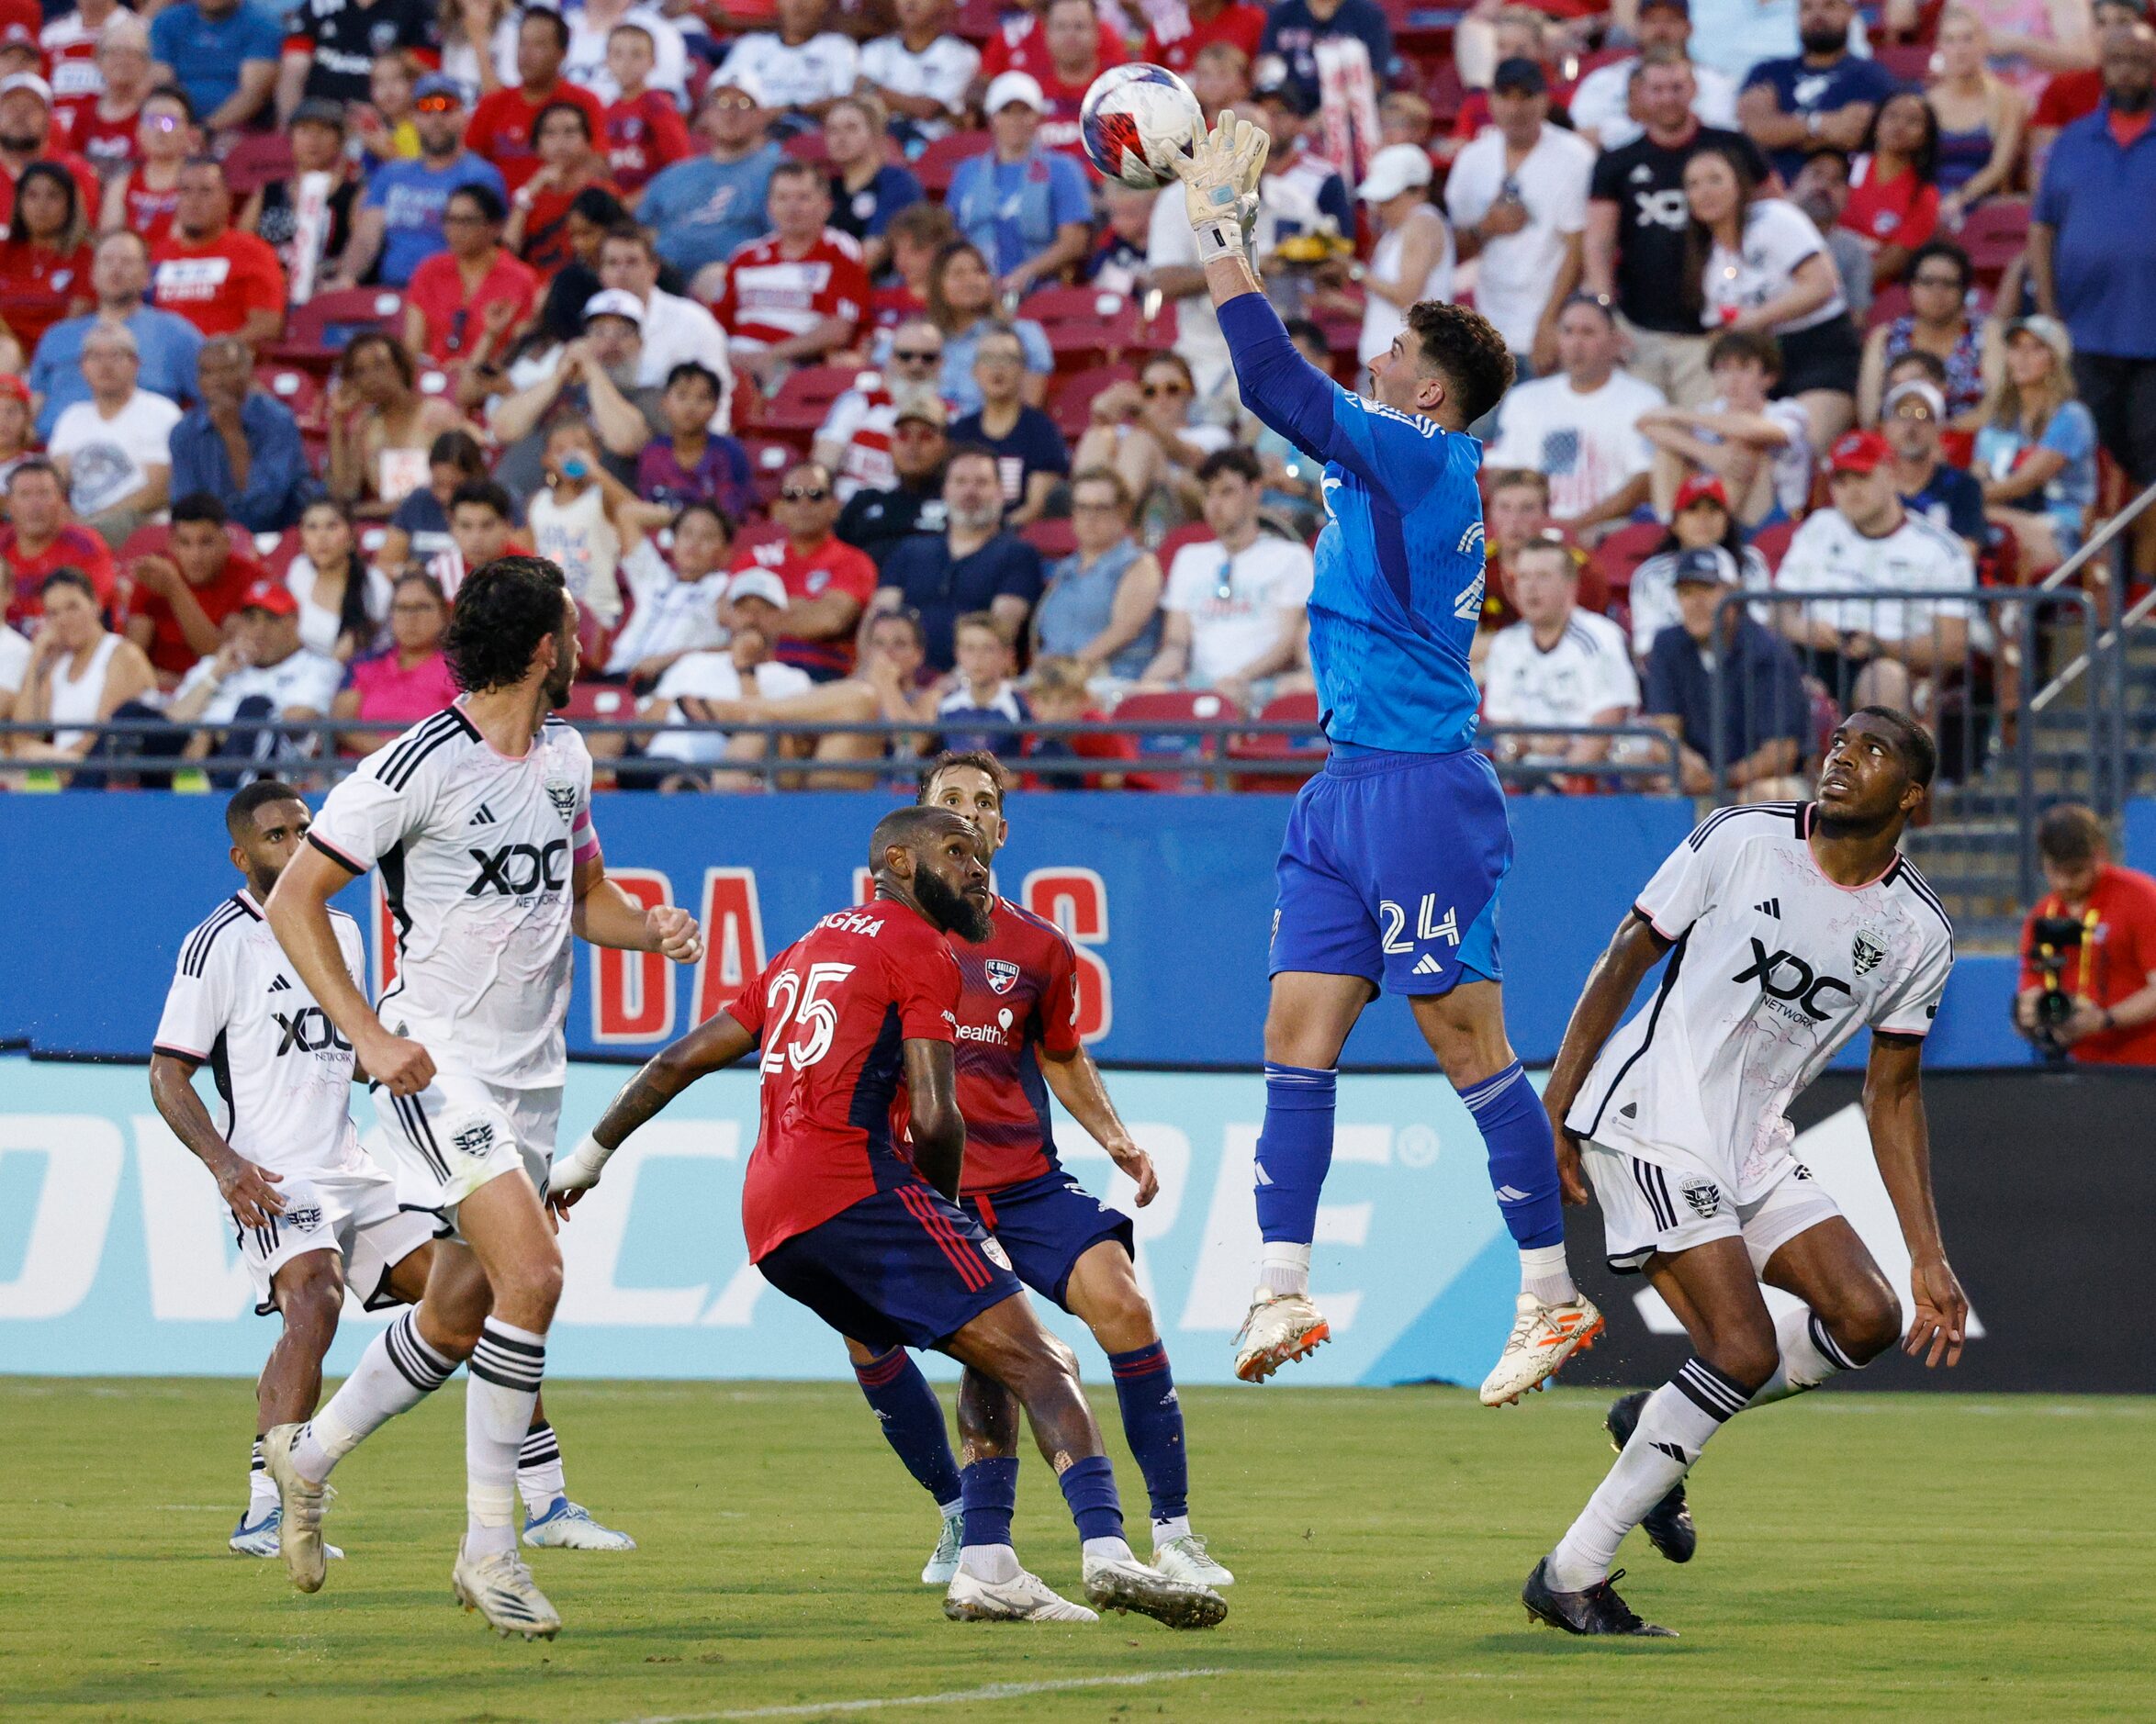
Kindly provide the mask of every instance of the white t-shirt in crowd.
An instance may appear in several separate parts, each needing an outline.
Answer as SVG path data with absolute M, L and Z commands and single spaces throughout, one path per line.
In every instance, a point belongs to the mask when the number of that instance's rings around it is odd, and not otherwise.
M 1281 612 L 1306 608 L 1313 587 L 1312 554 L 1302 543 L 1263 533 L 1232 557 L 1218 540 L 1185 543 L 1173 557 L 1162 601 L 1163 610 L 1186 614 L 1192 626 L 1187 687 L 1203 688 L 1238 673 L 1276 644 L 1282 626 Z
M 1492 725 L 1570 727 L 1589 724 L 1599 714 L 1613 710 L 1630 711 L 1637 709 L 1641 696 L 1623 631 L 1606 615 L 1576 609 L 1555 645 L 1545 651 L 1536 644 L 1532 625 L 1523 620 L 1501 630 L 1493 640 L 1484 666 L 1484 717 Z
M 694 301 L 655 287 L 646 303 L 637 377 L 638 386 L 664 388 L 670 372 L 680 364 L 694 361 L 713 371 L 720 380 L 720 404 L 708 428 L 716 435 L 729 431 L 733 378 L 725 333 L 709 309 Z
M 1623 147 L 1642 136 L 1645 128 L 1627 112 L 1631 76 L 1639 62 L 1637 56 L 1630 56 L 1590 71 L 1578 84 L 1567 106 L 1575 126 L 1582 134 L 1593 133 L 1604 151 Z M 1695 94 L 1690 111 L 1701 124 L 1724 129 L 1739 129 L 1736 113 L 1737 89 L 1735 81 L 1713 68 L 1694 62 Z
M 1815 600 L 1805 608 L 1804 616 L 1845 633 L 1863 633 L 1888 643 L 1931 635 L 1937 618 L 1971 618 L 1972 608 L 1966 598 L 1975 590 L 1974 568 L 1967 548 L 1958 537 L 1906 509 L 1901 527 L 1881 538 L 1870 538 L 1858 532 L 1839 511 L 1830 508 L 1814 512 L 1797 530 L 1777 571 L 1773 589 L 1779 594 L 1812 592 L 1924 591 L 1945 595 L 1937 599 L 1888 597 Z
M 1550 483 L 1552 518 L 1561 521 L 1577 519 L 1652 468 L 1653 450 L 1636 427 L 1641 415 L 1668 404 L 1660 390 L 1620 369 L 1613 372 L 1598 389 L 1582 392 L 1565 375 L 1555 375 L 1516 386 L 1502 402 L 1498 438 L 1484 458 L 1490 468 L 1530 469 L 1546 475 Z
M 1177 333 L 1173 350 L 1192 367 L 1200 396 L 1209 395 L 1228 375 L 1232 364 L 1209 291 L 1199 291 L 1174 301 Z M 1149 270 L 1198 266 L 1199 257 L 1181 185 L 1165 187 L 1156 197 L 1150 222 L 1146 263 Z
M 582 6 L 563 12 L 570 32 L 569 49 L 559 73 L 562 80 L 585 87 L 608 105 L 620 98 L 620 86 L 606 65 L 607 40 L 613 26 L 593 26 Z M 652 35 L 655 65 L 647 80 L 648 87 L 685 102 L 687 91 L 688 53 L 681 31 L 655 6 L 634 6 L 617 22 L 640 26 Z
M 13 696 L 19 693 L 26 680 L 32 650 L 28 640 L 11 627 L 0 623 L 0 694 Z
M 99 513 L 149 484 L 149 465 L 170 466 L 170 435 L 181 418 L 181 409 L 167 397 L 138 388 L 118 413 L 108 420 L 101 416 L 95 401 L 79 401 L 62 411 L 47 444 L 50 455 L 69 460 L 70 504 L 78 517 Z
M 622 598 L 617 577 L 621 550 L 619 534 L 606 510 L 604 494 L 594 481 L 564 505 L 551 487 L 534 491 L 527 505 L 527 518 L 537 554 L 556 563 L 564 572 L 571 597 L 611 629 L 622 615 Z
M 1476 304 L 1516 353 L 1528 352 L 1562 263 L 1568 238 L 1583 232 L 1595 150 L 1575 134 L 1545 122 L 1539 140 L 1510 179 L 1528 212 L 1529 223 L 1516 233 L 1494 237 L 1484 243 L 1477 260 Z M 1508 184 L 1504 134 L 1491 126 L 1465 146 L 1455 160 L 1445 185 L 1446 207 L 1455 229 L 1470 227 L 1486 216 Z
M 1814 474 L 1814 457 L 1811 441 L 1810 420 L 1801 404 L 1792 398 L 1771 399 L 1758 411 L 1785 432 L 1785 442 L 1769 455 L 1770 481 L 1775 499 L 1783 513 L 1793 519 L 1802 515 L 1809 500 Z M 1702 410 L 1716 413 L 1731 411 L 1725 400 L 1717 397 Z M 1701 429 L 1693 433 L 1712 444 L 1722 441 L 1718 433 Z
M 713 82 L 746 73 L 766 109 L 797 108 L 851 94 L 857 81 L 860 55 L 851 39 L 827 30 L 797 46 L 786 46 L 776 32 L 755 32 L 741 36 L 735 43 Z
M 1702 323 L 1711 328 L 1723 326 L 1739 313 L 1757 309 L 1788 292 L 1797 270 L 1808 258 L 1826 252 L 1825 243 L 1813 220 L 1793 204 L 1780 198 L 1762 198 L 1752 204 L 1746 214 L 1741 255 L 1717 244 L 1712 249 L 1706 267 Z M 1791 321 L 1773 326 L 1772 334 L 1785 335 L 1817 327 L 1845 313 L 1848 307 L 1836 270 L 1834 292 L 1822 307 Z
M 232 722 L 242 701 L 253 696 L 267 697 L 273 711 L 280 715 L 300 710 L 326 715 L 345 677 L 345 666 L 331 656 L 302 647 L 272 666 L 244 666 L 225 677 L 203 711 L 200 722 L 213 727 Z M 173 698 L 176 700 L 191 693 L 211 678 L 215 660 L 213 655 L 200 659 L 183 679 Z
M 917 53 L 909 50 L 898 33 L 870 40 L 860 50 L 859 76 L 883 89 L 907 97 L 927 97 L 943 104 L 947 114 L 943 118 L 909 120 L 908 124 L 931 140 L 949 132 L 954 120 L 963 117 L 966 91 L 979 71 L 981 56 L 976 47 L 953 35 L 940 35 Z
M 618 573 L 633 601 L 629 617 L 615 639 L 605 669 L 611 675 L 625 674 L 645 659 L 714 647 L 724 644 L 728 632 L 717 614 L 731 576 L 721 569 L 694 580 L 681 580 L 649 539 L 643 539 L 623 560 Z
M 668 668 L 654 689 L 653 700 L 677 703 L 669 707 L 665 722 L 668 727 L 686 727 L 691 722 L 677 705 L 683 696 L 721 701 L 744 699 L 741 677 L 727 651 L 706 651 L 689 654 Z M 724 732 L 664 729 L 646 745 L 646 756 L 709 766 L 724 761 L 729 736 Z M 755 668 L 755 698 L 772 701 L 807 691 L 814 684 L 804 670 L 769 660 Z

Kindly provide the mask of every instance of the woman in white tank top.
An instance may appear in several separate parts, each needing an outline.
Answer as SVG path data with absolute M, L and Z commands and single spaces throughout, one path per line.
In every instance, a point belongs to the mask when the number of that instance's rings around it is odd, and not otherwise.
M 1357 355 L 1362 365 L 1387 351 L 1406 325 L 1406 311 L 1420 300 L 1451 300 L 1455 252 L 1452 233 L 1442 214 L 1426 198 L 1432 174 L 1429 157 L 1417 146 L 1400 143 L 1377 151 L 1357 196 L 1369 206 L 1380 234 L 1362 281 L 1367 296 Z
M 81 760 L 96 741 L 95 733 L 84 728 L 110 717 L 120 707 L 155 688 L 155 673 L 139 646 L 104 627 L 90 581 L 73 571 L 63 570 L 48 578 L 40 592 L 44 615 L 36 633 L 28 676 L 17 715 L 25 722 L 49 723 L 54 728 L 50 742 L 18 737 L 14 751 L 15 758 L 51 762 Z

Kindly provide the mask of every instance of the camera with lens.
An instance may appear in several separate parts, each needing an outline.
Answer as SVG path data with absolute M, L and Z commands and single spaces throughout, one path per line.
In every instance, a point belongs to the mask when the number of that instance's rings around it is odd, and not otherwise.
M 2072 1014 L 2076 1002 L 2074 995 L 2060 982 L 2069 960 L 2078 953 L 2084 936 L 2083 924 L 2075 917 L 2039 916 L 2033 920 L 2030 942 L 2030 963 L 2041 979 L 2041 991 L 2034 1002 L 2034 1024 L 2027 1033 L 2048 1061 L 2063 1064 L 2069 1057 L 2067 1047 L 2059 1040 L 2058 1032 Z

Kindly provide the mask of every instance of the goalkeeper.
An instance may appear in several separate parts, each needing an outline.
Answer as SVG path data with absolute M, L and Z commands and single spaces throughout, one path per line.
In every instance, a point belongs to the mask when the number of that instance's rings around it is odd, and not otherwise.
M 1308 643 L 1330 749 L 1326 768 L 1297 795 L 1278 861 L 1265 1041 L 1266 1105 L 1254 1176 L 1263 1248 L 1261 1280 L 1236 1346 L 1236 1374 L 1256 1383 L 1327 1339 L 1330 1328 L 1309 1295 L 1309 1268 L 1319 1193 L 1331 1159 L 1337 1061 L 1362 1009 L 1384 988 L 1406 996 L 1422 1035 L 1482 1133 L 1499 1204 L 1522 1261 L 1514 1327 L 1480 1394 L 1488 1405 L 1514 1402 L 1600 1334 L 1603 1320 L 1569 1278 L 1552 1129 L 1504 1031 L 1497 920 L 1498 891 L 1513 853 L 1502 792 L 1490 764 L 1473 747 L 1479 696 L 1468 666 L 1485 588 L 1484 531 L 1476 478 L 1481 446 L 1464 429 L 1499 403 L 1513 376 L 1504 339 L 1477 313 L 1445 303 L 1418 303 L 1388 352 L 1370 363 L 1373 401 L 1343 390 L 1299 357 L 1262 291 L 1247 253 L 1269 140 L 1230 110 L 1178 164 L 1200 258 L 1247 408 L 1324 466 L 1325 526 L 1317 544 Z

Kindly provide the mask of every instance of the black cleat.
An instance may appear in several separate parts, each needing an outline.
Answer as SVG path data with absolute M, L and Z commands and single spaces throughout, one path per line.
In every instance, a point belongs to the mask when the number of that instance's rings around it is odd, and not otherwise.
M 1558 1592 L 1546 1580 L 1547 1558 L 1533 1571 L 1523 1586 L 1522 1598 L 1532 1618 L 1573 1634 L 1623 1636 L 1643 1638 L 1679 1638 L 1673 1630 L 1643 1621 L 1613 1590 L 1613 1584 L 1625 1571 L 1616 1570 L 1606 1579 L 1580 1592 Z
M 1641 1526 L 1658 1552 L 1673 1563 L 1687 1563 L 1695 1553 L 1699 1537 L 1690 1511 L 1685 1485 L 1681 1481 L 1644 1518 Z M 1630 1439 L 1650 1392 L 1636 1391 L 1622 1397 L 1611 1406 L 1604 1421 L 1614 1446 L 1621 1453 Z

